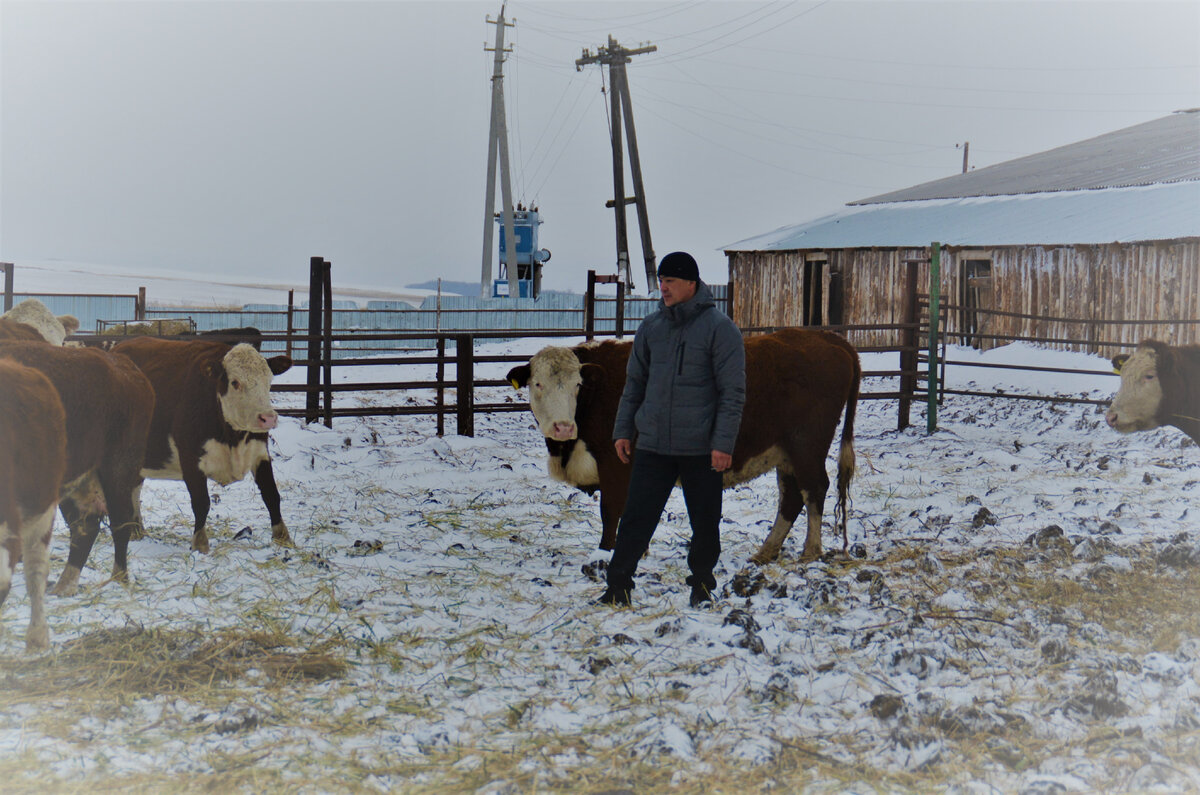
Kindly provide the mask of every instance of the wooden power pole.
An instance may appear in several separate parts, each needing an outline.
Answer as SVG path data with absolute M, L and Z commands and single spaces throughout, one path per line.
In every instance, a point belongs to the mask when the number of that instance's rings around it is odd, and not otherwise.
M 503 71 L 504 53 L 512 50 L 504 47 L 505 27 L 513 27 L 515 23 L 505 22 L 503 4 L 497 21 L 487 20 L 489 24 L 495 24 L 497 28 L 494 48 L 485 47 L 485 51 L 495 51 L 494 62 L 488 154 L 481 278 L 481 297 L 488 298 L 491 294 L 495 191 L 497 157 L 499 158 L 504 231 L 506 242 L 506 267 L 509 284 L 509 296 L 519 297 L 518 272 L 516 261 L 516 239 L 514 234 L 511 180 L 503 88 Z
M 628 246 L 625 205 L 632 203 L 636 205 L 646 272 L 648 294 L 656 290 L 656 259 L 652 245 L 630 96 L 625 65 L 630 62 L 631 56 L 656 51 L 658 47 L 651 45 L 631 49 L 620 46 L 610 34 L 607 46 L 598 47 L 595 54 L 585 48 L 581 57 L 574 62 L 578 71 L 585 65 L 596 63 L 609 66 L 609 82 L 614 191 L 614 198 L 605 204 L 615 210 L 616 241 L 618 273 L 624 273 L 627 288 L 631 289 L 633 284 Z M 622 139 L 622 119 L 624 121 L 634 196 L 625 196 Z

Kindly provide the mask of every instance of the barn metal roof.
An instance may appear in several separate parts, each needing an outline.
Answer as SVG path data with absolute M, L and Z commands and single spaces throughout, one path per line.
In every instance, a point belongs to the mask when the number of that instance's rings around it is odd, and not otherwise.
M 1192 109 L 1039 153 L 850 203 L 855 205 L 940 199 L 1125 187 L 1200 179 L 1200 109 Z
M 971 246 L 1099 244 L 1200 237 L 1200 179 L 1182 182 L 1102 190 L 1061 191 L 1000 196 L 970 197 L 853 205 L 833 214 L 727 245 L 724 251 L 752 251 L 873 247 L 924 247 L 935 241 L 954 246 Z

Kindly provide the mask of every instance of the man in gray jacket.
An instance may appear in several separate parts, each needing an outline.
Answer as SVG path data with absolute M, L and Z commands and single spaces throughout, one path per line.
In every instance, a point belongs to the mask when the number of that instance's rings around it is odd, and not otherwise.
M 637 564 L 645 553 L 674 484 L 680 481 L 693 531 L 688 558 L 692 606 L 708 603 L 716 586 L 713 570 L 720 554 L 719 524 L 722 506 L 722 473 L 730 467 L 745 398 L 745 356 L 742 335 L 731 319 L 716 309 L 710 290 L 699 278 L 697 262 L 687 253 L 674 252 L 664 256 L 658 269 L 661 307 L 642 322 L 636 334 L 627 367 L 626 381 L 613 430 L 615 451 L 623 462 L 633 461 L 628 499 L 618 527 L 615 550 L 607 571 L 607 588 L 598 603 L 628 606 Z

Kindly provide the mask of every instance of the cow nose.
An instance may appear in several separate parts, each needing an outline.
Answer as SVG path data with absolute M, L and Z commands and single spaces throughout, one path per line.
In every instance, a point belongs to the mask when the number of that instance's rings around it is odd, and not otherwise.
M 553 428 L 554 438 L 557 440 L 564 440 L 574 438 L 576 431 L 576 424 L 573 422 L 555 422 Z
M 258 414 L 258 421 L 259 427 L 263 430 L 269 430 L 274 429 L 277 425 L 278 416 L 276 412 L 272 411 Z

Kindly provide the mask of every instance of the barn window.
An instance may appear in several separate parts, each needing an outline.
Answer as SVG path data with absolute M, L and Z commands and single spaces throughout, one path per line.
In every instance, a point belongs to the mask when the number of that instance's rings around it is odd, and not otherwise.
M 959 298 L 960 312 L 959 326 L 962 344 L 977 348 L 984 347 L 986 341 L 980 336 L 986 332 L 989 316 L 979 310 L 988 310 L 993 307 L 992 294 L 992 263 L 990 259 L 978 258 L 968 255 L 960 260 Z

